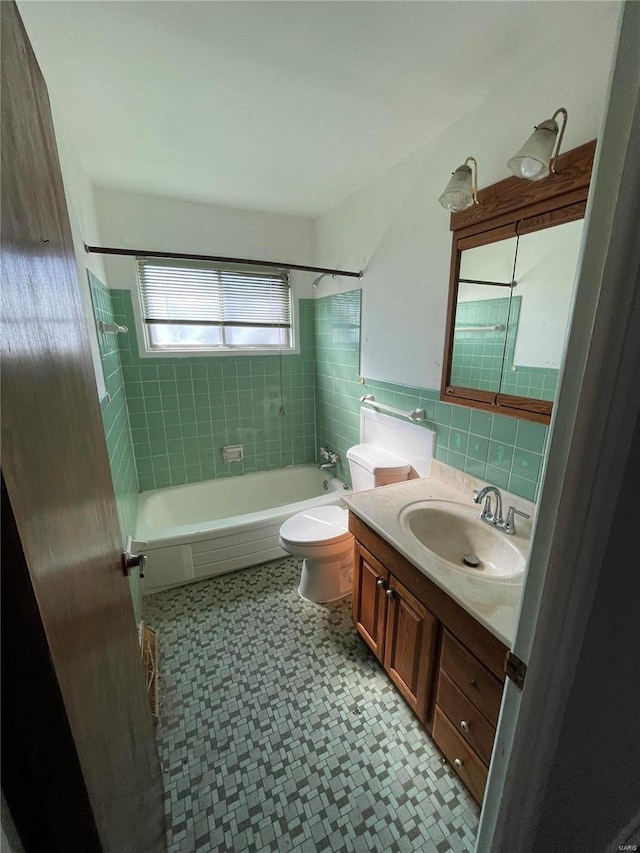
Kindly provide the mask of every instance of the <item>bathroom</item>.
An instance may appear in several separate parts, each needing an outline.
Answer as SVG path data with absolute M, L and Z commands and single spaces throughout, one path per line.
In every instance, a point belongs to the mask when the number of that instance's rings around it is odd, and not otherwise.
M 382 10 L 370 20 L 345 3 L 330 12 L 313 3 L 318 40 L 340 32 L 334 58 L 358 35 L 361 53 L 359 72 L 382 88 L 401 52 L 381 63 L 377 48 L 386 25 L 408 46 L 401 71 L 404 98 L 388 83 L 396 112 L 383 135 L 385 109 L 376 104 L 371 124 L 345 131 L 347 115 L 360 96 L 358 86 L 336 109 L 334 122 L 319 118 L 326 95 L 310 71 L 304 81 L 315 104 L 317 145 L 284 170 L 280 159 L 260 185 L 260 171 L 234 187 L 221 169 L 217 196 L 207 196 L 199 163 L 187 154 L 174 173 L 166 150 L 145 152 L 144 117 L 161 124 L 166 91 L 154 94 L 146 114 L 142 88 L 129 104 L 90 104 L 76 84 L 78 63 L 94 68 L 97 40 L 101 46 L 105 76 L 116 87 L 114 44 L 132 52 L 146 25 L 177 60 L 214 4 L 186 16 L 172 46 L 173 3 L 151 23 L 125 3 L 121 22 L 105 2 L 86 12 L 64 4 L 20 3 L 19 8 L 49 89 L 93 358 L 123 544 L 140 553 L 150 541 L 141 525 L 143 501 L 152 491 L 214 480 L 229 490 L 235 478 L 306 465 L 319 472 L 322 446 L 337 455 L 335 465 L 317 476 L 352 487 L 347 452 L 361 440 L 362 397 L 404 413 L 423 411 L 424 420 L 394 419 L 433 434 L 432 457 L 443 466 L 498 487 L 533 516 L 549 459 L 549 427 L 543 423 L 443 401 L 440 394 L 451 260 L 450 215 L 437 202 L 451 172 L 471 154 L 477 159 L 480 190 L 508 177 L 507 162 L 539 122 L 563 105 L 568 111 L 562 153 L 602 136 L 621 9 L 618 4 L 584 4 L 579 18 L 564 4 L 542 10 L 537 4 L 508 4 L 497 30 L 487 3 L 461 22 L 441 11 L 442 44 L 431 37 L 432 56 L 420 73 L 435 75 L 428 88 L 441 116 L 437 132 L 428 126 L 424 77 L 411 77 L 419 66 L 420 44 L 410 33 L 428 20 L 418 8 L 395 19 Z M 361 849 L 347 827 L 358 827 L 362 849 L 470 850 L 478 827 L 478 808 L 418 725 L 356 634 L 343 604 L 307 605 L 296 596 L 301 561 L 268 552 L 259 559 L 238 553 L 224 566 L 199 574 L 183 560 L 184 544 L 176 539 L 163 544 L 172 550 L 156 568 L 151 547 L 143 584 L 136 569 L 128 577 L 136 619 L 159 629 L 161 761 L 168 788 L 170 849 Z M 271 635 L 279 670 L 308 701 L 305 678 L 294 672 L 288 617 L 309 618 L 309 634 L 299 642 L 314 667 L 334 666 L 328 684 L 306 675 L 318 692 L 306 726 L 320 725 L 329 687 L 335 687 L 337 706 L 325 705 L 331 719 L 341 711 L 354 731 L 380 734 L 373 695 L 407 737 L 398 748 L 415 778 L 398 778 L 418 800 L 402 803 L 397 790 L 377 792 L 396 800 L 378 812 L 363 780 L 352 795 L 363 804 L 336 805 L 349 792 L 335 792 L 333 834 L 319 834 L 311 792 L 299 797 L 306 809 L 269 814 L 273 835 L 251 835 L 255 790 L 238 791 L 231 777 L 240 771 L 230 760 L 218 803 L 204 789 L 220 784 L 204 757 L 213 747 L 198 717 L 180 717 L 180 705 L 198 701 L 197 680 L 211 678 L 205 701 L 216 704 L 213 688 L 237 663 L 217 635 L 209 650 L 222 661 L 216 674 L 197 656 L 197 640 L 211 624 L 210 612 L 246 615 L 254 604 Z M 139 251 L 271 261 L 353 272 L 354 276 L 290 269 L 294 349 L 276 354 L 146 353 L 134 255 Z M 261 16 L 251 3 L 252 32 L 263 26 L 282 48 L 305 30 L 304 13 L 275 3 Z M 257 645 L 254 658 L 240 650 L 245 675 L 232 682 L 231 701 L 252 709 L 248 683 L 269 660 Z M 250 23 L 233 4 L 219 4 L 219 29 L 231 35 Z M 310 765 L 297 742 L 291 747 L 290 776 L 301 789 Z M 189 72 L 176 61 L 162 83 L 175 94 L 186 89 Z M 397 818 L 387 836 L 380 833 L 390 805 L 403 810 L 406 835 L 403 842 Z M 454 34 L 469 39 L 469 52 L 452 65 L 447 61 Z M 322 158 L 323 151 L 343 148 L 351 160 L 347 179 L 335 177 L 347 164 Z M 489 811 L 497 811 L 504 760 L 492 766 L 494 793 Z M 415 782 L 422 772 L 438 794 L 426 805 Z M 445 67 L 457 97 L 438 98 Z M 286 598 L 288 610 L 279 613 L 268 590 L 271 584 Z M 247 634 L 228 634 L 249 647 L 258 637 L 249 618 Z M 132 250 L 132 257 L 85 251 L 86 246 Z M 273 719 L 286 717 L 280 694 L 270 697 Z M 222 449 L 242 446 L 240 461 L 225 461 Z M 166 132 L 168 145 L 182 145 L 183 128 Z M 531 36 L 515 50 L 509 39 L 521 28 Z M 110 122 L 120 127 L 121 138 L 100 139 Z M 230 820 L 234 796 L 248 812 Z M 109 148 L 122 158 L 122 173 L 113 171 Z M 172 123 L 184 122 L 188 113 L 173 105 Z M 315 750 L 333 771 L 336 754 Z M 480 63 L 484 70 L 474 88 L 465 89 Z M 327 74 L 327 62 L 314 55 L 312 67 Z M 99 323 L 127 328 L 127 332 L 100 331 Z M 126 145 L 126 123 L 133 123 L 132 144 Z M 295 138 L 297 122 L 290 121 L 285 132 Z M 414 764 L 427 748 L 426 768 Z M 232 155 L 223 145 L 211 158 Z M 171 643 L 185 644 L 173 659 Z M 585 66 L 583 44 L 593 45 Z M 407 125 L 390 132 L 403 114 Z M 379 147 L 364 143 L 378 133 Z M 195 49 L 193 63 L 207 63 Z M 411 125 L 418 103 L 423 115 Z M 492 68 L 486 54 L 501 57 Z

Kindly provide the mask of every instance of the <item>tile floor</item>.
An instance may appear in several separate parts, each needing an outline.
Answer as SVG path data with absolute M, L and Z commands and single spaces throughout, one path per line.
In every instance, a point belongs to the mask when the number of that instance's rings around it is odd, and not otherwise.
M 157 735 L 164 774 L 169 853 L 265 851 L 331 851 L 410 851 L 466 853 L 472 851 L 479 810 L 448 767 L 441 764 L 439 753 L 352 627 L 348 599 L 325 607 L 303 601 L 297 594 L 299 563 L 290 558 L 146 597 L 145 620 L 159 631 L 162 713 Z

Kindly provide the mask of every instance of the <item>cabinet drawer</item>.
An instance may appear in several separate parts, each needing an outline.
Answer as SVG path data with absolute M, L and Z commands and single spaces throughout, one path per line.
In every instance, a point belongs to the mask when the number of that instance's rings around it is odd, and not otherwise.
M 495 733 L 495 729 L 446 674 L 440 669 L 436 702 L 449 719 L 460 736 L 464 738 L 480 757 L 484 763 L 489 764 Z
M 440 708 L 436 704 L 433 731 L 433 738 L 436 743 L 478 803 L 482 802 L 488 774 L 487 768 L 473 750 L 459 735 Z
M 496 726 L 500 706 L 503 688 L 503 683 L 497 680 L 487 668 L 470 652 L 445 630 L 440 667 L 460 689 L 487 718 L 492 725 Z

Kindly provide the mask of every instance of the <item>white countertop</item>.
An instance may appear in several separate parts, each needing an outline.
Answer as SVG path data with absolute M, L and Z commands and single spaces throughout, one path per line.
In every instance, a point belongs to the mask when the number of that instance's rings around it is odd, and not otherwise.
M 423 500 L 449 500 L 473 506 L 473 490 L 482 488 L 486 483 L 432 459 L 429 476 L 362 492 L 354 492 L 343 496 L 342 500 L 347 507 L 507 646 L 512 647 L 519 610 L 524 574 L 516 580 L 496 580 L 476 577 L 454 567 L 427 550 L 400 526 L 399 520 L 400 510 L 411 503 Z M 528 558 L 532 522 L 535 512 L 535 504 L 508 492 L 502 492 L 505 511 L 510 504 L 531 515 L 530 521 L 517 517 L 517 534 L 510 538 Z

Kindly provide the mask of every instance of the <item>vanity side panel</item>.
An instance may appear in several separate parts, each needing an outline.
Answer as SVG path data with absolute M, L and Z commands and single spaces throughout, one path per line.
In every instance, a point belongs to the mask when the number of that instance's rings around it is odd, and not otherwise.
M 501 682 L 504 678 L 504 664 L 507 647 L 454 601 L 441 589 L 401 555 L 387 542 L 350 511 L 349 516 L 349 529 L 356 539 L 370 554 L 374 554 L 413 595 L 426 606 L 447 629 L 475 654 Z

